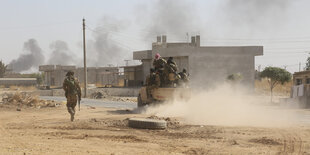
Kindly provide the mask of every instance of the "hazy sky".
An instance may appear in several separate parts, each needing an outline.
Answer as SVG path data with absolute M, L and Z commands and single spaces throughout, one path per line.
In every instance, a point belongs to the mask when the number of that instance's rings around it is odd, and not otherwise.
M 256 57 L 256 66 L 261 65 L 262 67 L 271 66 L 286 67 L 290 72 L 298 71 L 300 62 L 303 68 L 310 49 L 310 23 L 309 12 L 310 1 L 302 0 L 190 0 L 86 0 L 0 0 L 0 17 L 1 21 L 0 30 L 0 41 L 1 59 L 7 64 L 23 55 L 29 53 L 29 48 L 24 48 L 33 38 L 45 57 L 45 64 L 56 60 L 60 64 L 65 58 L 70 60 L 62 64 L 80 63 L 82 56 L 81 42 L 82 38 L 82 18 L 85 17 L 87 26 L 87 38 L 89 65 L 98 66 L 110 64 L 117 65 L 124 65 L 124 59 L 132 59 L 132 51 L 150 49 L 152 41 L 155 41 L 156 35 L 167 34 L 169 42 L 187 41 L 186 32 L 190 35 L 201 34 L 201 46 L 226 45 L 264 45 L 264 56 Z M 108 51 L 103 54 L 99 51 Z M 75 57 L 71 59 L 68 56 Z

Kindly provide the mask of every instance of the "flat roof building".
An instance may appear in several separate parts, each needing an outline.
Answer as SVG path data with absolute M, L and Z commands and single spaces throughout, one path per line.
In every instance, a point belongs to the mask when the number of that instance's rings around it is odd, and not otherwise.
M 191 43 L 168 43 L 166 36 L 157 37 L 157 42 L 153 43 L 151 50 L 137 51 L 133 51 L 133 60 L 141 60 L 142 64 L 142 73 L 144 81 L 146 77 L 149 73 L 149 69 L 154 66 L 152 66 L 153 59 L 155 54 L 158 53 L 164 58 L 173 57 L 177 64 L 180 72 L 183 68 L 187 70 L 190 76 L 190 82 L 192 86 L 197 87 L 205 87 L 214 86 L 221 82 L 225 81 L 228 75 L 239 73 L 242 75 L 243 79 L 242 83 L 254 89 L 255 71 L 255 56 L 263 55 L 263 46 L 200 46 L 200 35 L 191 37 Z

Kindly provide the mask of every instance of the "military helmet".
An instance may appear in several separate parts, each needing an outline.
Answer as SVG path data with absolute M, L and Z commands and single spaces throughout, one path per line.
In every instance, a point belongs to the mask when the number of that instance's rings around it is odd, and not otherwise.
M 169 64 L 173 63 L 173 57 L 169 57 L 167 61 L 168 65 Z
M 187 72 L 186 69 L 183 69 L 183 72 L 186 73 Z
M 66 75 L 67 76 L 71 76 L 72 75 L 73 77 L 74 73 L 73 71 L 68 71 Z

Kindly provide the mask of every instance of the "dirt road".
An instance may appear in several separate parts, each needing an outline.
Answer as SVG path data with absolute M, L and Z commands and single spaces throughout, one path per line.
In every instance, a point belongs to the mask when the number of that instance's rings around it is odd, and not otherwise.
M 127 118 L 136 117 L 150 117 L 142 114 L 135 114 L 128 110 L 121 110 L 104 108 L 84 107 L 77 114 L 75 122 L 70 122 L 65 107 L 37 109 L 29 108 L 16 111 L 16 108 L 2 106 L 0 109 L 0 154 L 6 155 L 11 154 L 310 154 L 310 126 L 301 126 L 289 128 L 267 128 L 245 127 L 205 126 L 196 126 L 179 123 L 178 119 L 172 118 L 168 118 L 168 129 L 164 130 L 150 130 L 134 129 L 127 127 Z

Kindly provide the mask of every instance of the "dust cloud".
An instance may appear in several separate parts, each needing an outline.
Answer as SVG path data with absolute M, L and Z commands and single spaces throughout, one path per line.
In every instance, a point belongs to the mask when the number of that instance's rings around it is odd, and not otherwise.
M 147 108 L 146 113 L 156 115 L 162 117 L 179 117 L 187 123 L 197 125 L 213 125 L 236 126 L 249 126 L 272 127 L 290 126 L 297 123 L 297 115 L 289 109 L 285 108 L 280 108 L 275 106 L 271 106 L 268 99 L 259 97 L 252 94 L 247 93 L 246 89 L 239 88 L 226 84 L 210 91 L 193 91 L 189 100 L 187 101 L 176 99 L 167 103 L 152 107 Z

